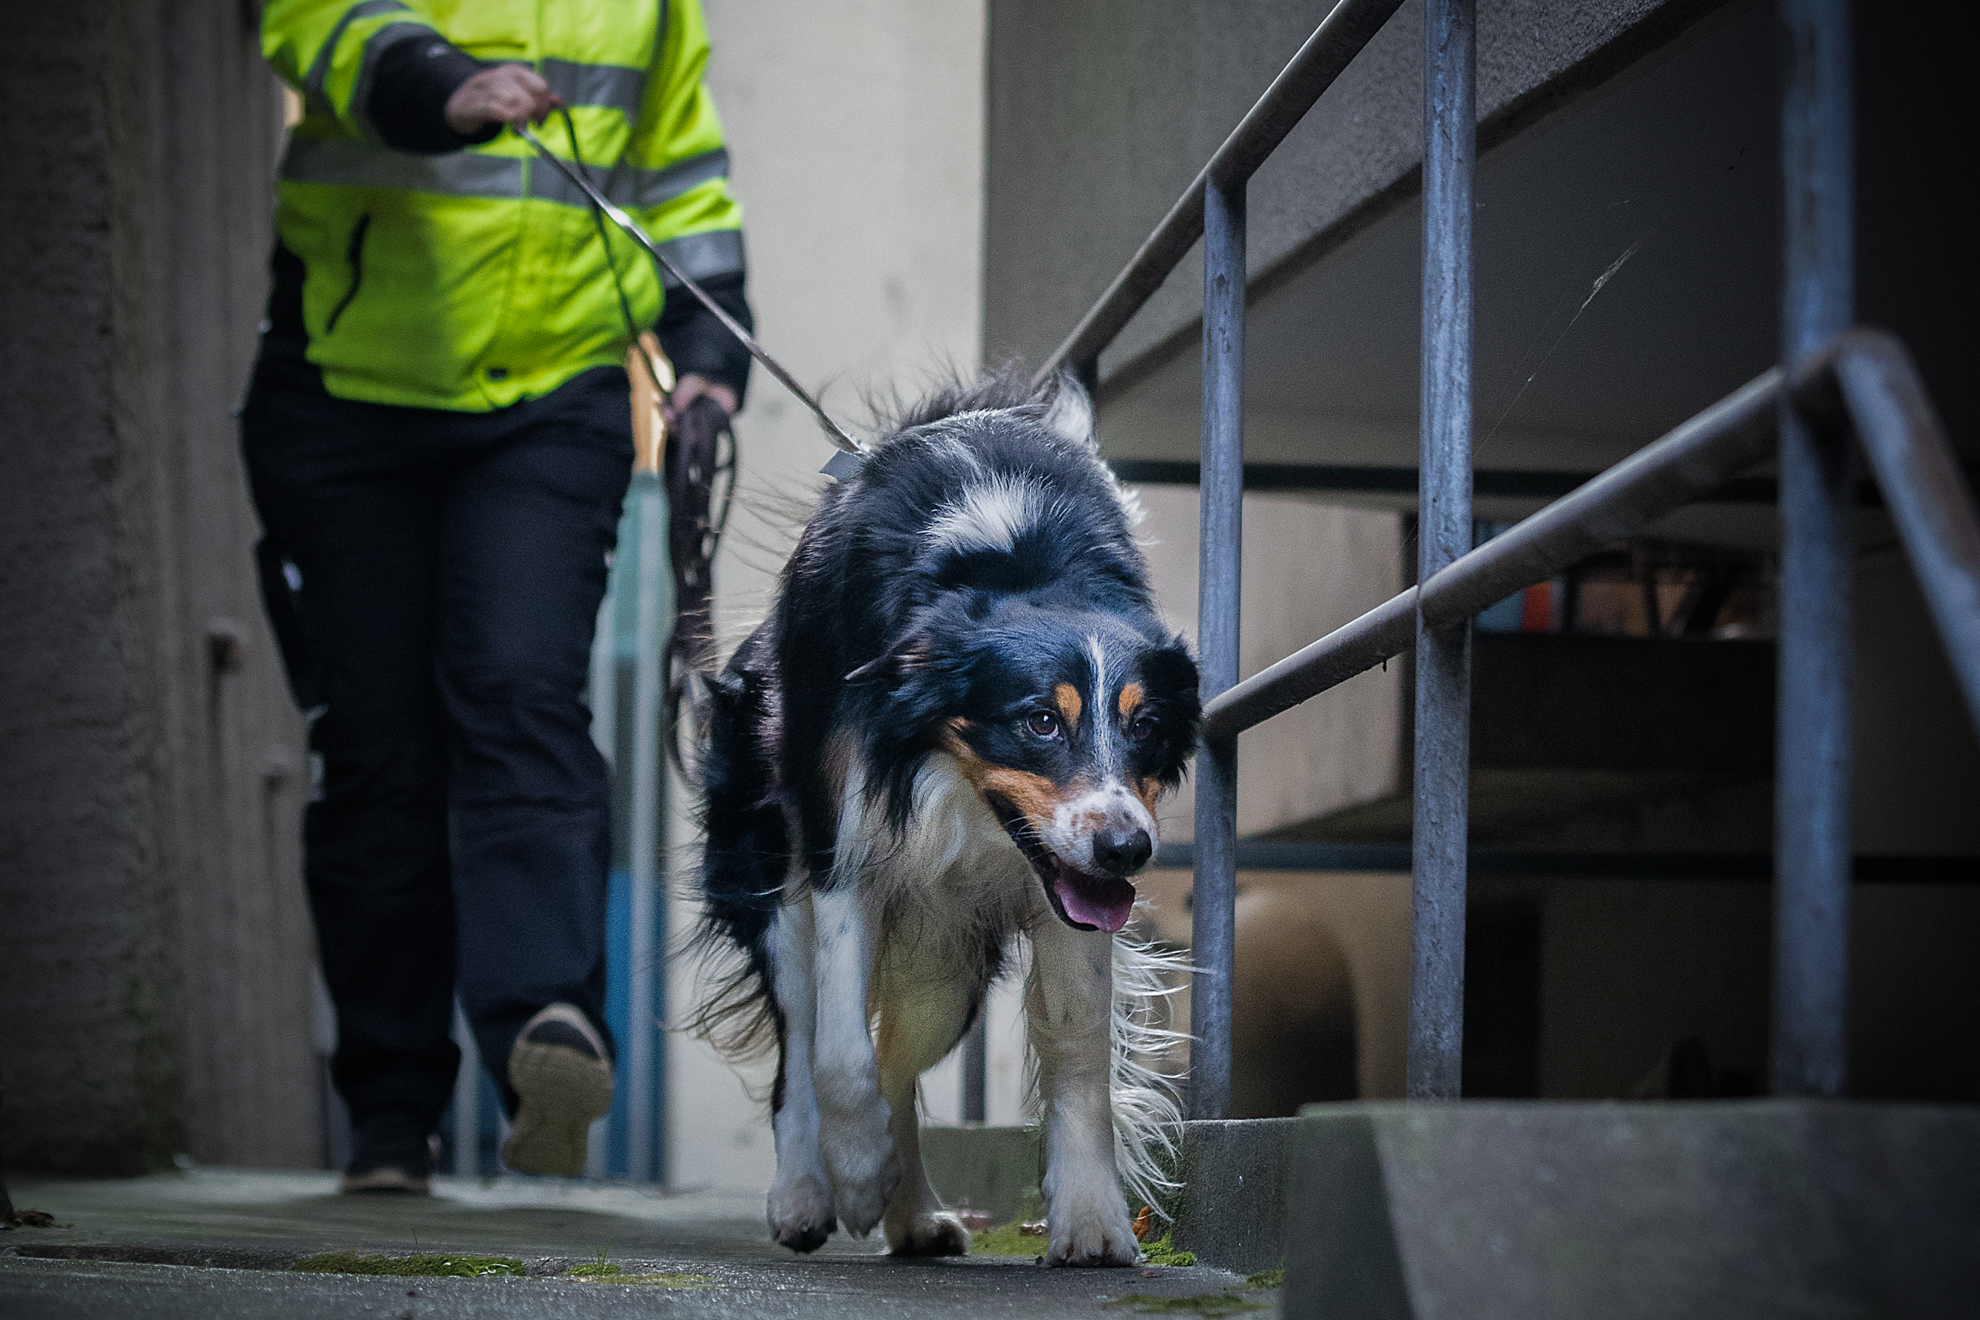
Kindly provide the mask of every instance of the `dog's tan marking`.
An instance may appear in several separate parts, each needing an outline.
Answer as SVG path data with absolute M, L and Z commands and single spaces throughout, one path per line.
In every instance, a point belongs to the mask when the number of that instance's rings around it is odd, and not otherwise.
M 1077 728 L 1083 705 L 1082 699 L 1077 689 L 1071 683 L 1061 683 L 1054 688 L 1054 699 L 1069 732 Z
M 1142 685 L 1138 682 L 1129 682 L 1121 689 L 1117 705 L 1118 711 L 1124 723 L 1132 719 L 1134 713 L 1144 701 L 1145 695 Z
M 949 722 L 943 740 L 943 749 L 955 757 L 965 778 L 981 795 L 996 794 L 1006 800 L 1035 825 L 1050 821 L 1059 805 L 1082 790 L 1078 784 L 1065 791 L 1045 777 L 989 762 L 978 755 L 960 735 L 968 726 L 967 721 L 956 719 Z
M 1131 777 L 1128 781 L 1129 788 L 1153 816 L 1163 789 L 1159 780 L 1152 776 Z

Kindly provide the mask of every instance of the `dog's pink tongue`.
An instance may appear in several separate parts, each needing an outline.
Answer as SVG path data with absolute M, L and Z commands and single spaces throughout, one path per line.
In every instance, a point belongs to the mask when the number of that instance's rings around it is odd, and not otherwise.
M 1117 932 L 1126 925 L 1132 910 L 1136 892 L 1131 882 L 1115 878 L 1087 876 L 1062 867 L 1054 881 L 1054 889 L 1069 920 L 1110 932 Z

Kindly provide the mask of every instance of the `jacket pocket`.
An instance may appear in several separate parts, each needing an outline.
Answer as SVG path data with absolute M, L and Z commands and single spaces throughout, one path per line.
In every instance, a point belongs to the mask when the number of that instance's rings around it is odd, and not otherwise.
M 363 248 L 371 217 L 368 212 L 359 216 L 352 230 L 347 246 L 347 263 L 350 269 L 350 282 L 345 293 L 330 315 L 325 326 L 325 334 L 332 332 L 340 318 L 359 292 L 363 274 L 362 260 Z

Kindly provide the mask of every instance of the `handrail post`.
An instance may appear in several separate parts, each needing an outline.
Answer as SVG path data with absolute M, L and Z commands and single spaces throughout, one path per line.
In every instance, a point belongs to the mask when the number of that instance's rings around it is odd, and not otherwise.
M 975 1019 L 963 1037 L 961 1118 L 964 1122 L 985 1123 L 987 1114 L 988 1044 L 987 1037 L 988 995 L 978 1005 Z
M 1471 549 L 1472 441 L 1472 181 L 1476 122 L 1474 0 L 1427 0 L 1425 18 L 1425 131 L 1423 225 L 1419 583 Z M 1432 629 L 1423 618 L 1420 595 L 1416 624 L 1412 965 L 1405 1088 L 1409 1098 L 1455 1098 L 1460 1094 L 1467 864 L 1471 644 L 1471 620 Z
M 1202 697 L 1206 701 L 1235 684 L 1238 679 L 1242 500 L 1242 365 L 1246 256 L 1245 247 L 1246 181 L 1224 182 L 1212 179 L 1205 188 L 1203 414 L 1200 495 L 1199 641 Z M 1206 740 L 1197 757 L 1196 781 L 1192 956 L 1198 971 L 1192 982 L 1191 1027 L 1195 1040 L 1190 1071 L 1189 1116 L 1197 1120 L 1226 1117 L 1230 1093 L 1235 881 L 1236 735 Z
M 1775 934 L 1770 1082 L 1774 1094 L 1836 1096 L 1844 1090 L 1850 865 L 1853 566 L 1849 441 L 1841 427 L 1813 427 L 1784 395 L 1780 413 L 1779 506 L 1782 527 L 1776 786 Z M 1781 358 L 1791 365 L 1853 321 L 1853 199 L 1850 19 L 1848 0 L 1782 0 L 1782 154 L 1785 219 Z

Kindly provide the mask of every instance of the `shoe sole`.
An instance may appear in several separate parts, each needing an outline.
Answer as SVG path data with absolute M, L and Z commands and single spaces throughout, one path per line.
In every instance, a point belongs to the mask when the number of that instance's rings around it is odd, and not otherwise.
M 614 1093 L 610 1066 L 565 1046 L 537 1044 L 522 1040 L 513 1048 L 509 1062 L 509 1079 L 520 1100 L 516 1121 L 503 1148 L 503 1163 L 514 1172 L 541 1176 L 578 1176 L 585 1170 L 590 1123 L 609 1111 Z
M 343 1195 L 402 1196 L 430 1196 L 430 1186 L 427 1178 L 417 1176 L 395 1167 L 385 1166 L 359 1174 L 345 1174 L 341 1180 L 339 1190 Z

